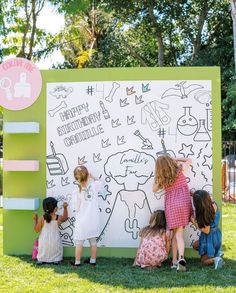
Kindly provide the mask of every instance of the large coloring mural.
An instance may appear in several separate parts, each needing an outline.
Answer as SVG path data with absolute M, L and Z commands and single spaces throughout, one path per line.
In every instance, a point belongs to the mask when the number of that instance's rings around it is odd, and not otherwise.
M 64 246 L 73 246 L 73 235 L 74 215 L 70 206 L 72 192 L 76 187 L 73 176 L 73 170 L 78 165 L 85 165 L 93 175 L 104 182 L 104 187 L 99 194 L 100 208 L 102 223 L 98 245 L 106 247 L 137 247 L 139 230 L 148 223 L 151 212 L 164 206 L 163 197 L 163 192 L 153 193 L 152 188 L 154 177 L 155 159 L 159 156 L 166 153 L 174 157 L 186 157 L 191 158 L 193 162 L 188 171 L 187 177 L 190 188 L 195 189 L 204 188 L 212 192 L 212 136 L 211 81 L 205 80 L 171 80 L 167 81 L 151 80 L 136 81 L 90 82 L 71 82 L 47 83 L 47 156 L 46 160 L 47 170 L 47 196 L 53 196 L 57 198 L 61 209 L 63 201 L 67 201 L 69 205 L 69 219 L 60 226 L 60 230 Z M 193 226 L 189 225 L 185 234 L 187 248 L 191 246 L 198 233 Z

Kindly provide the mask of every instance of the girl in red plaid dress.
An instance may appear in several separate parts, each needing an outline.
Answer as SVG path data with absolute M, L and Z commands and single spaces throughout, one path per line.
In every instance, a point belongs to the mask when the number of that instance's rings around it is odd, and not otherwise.
M 186 271 L 186 262 L 184 258 L 184 251 L 185 247 L 184 240 L 184 229 L 189 223 L 192 211 L 192 207 L 190 193 L 186 178 L 183 172 L 183 165 L 191 164 L 191 160 L 187 158 L 172 158 L 168 155 L 164 156 L 158 157 L 156 162 L 155 179 L 153 187 L 153 192 L 157 192 L 160 188 L 165 190 L 165 199 L 164 197 L 166 220 L 168 229 L 173 230 L 172 245 L 172 264 L 171 268 L 175 268 L 179 271 Z
M 170 246 L 170 232 L 166 230 L 166 221 L 165 214 L 163 210 L 158 210 L 151 214 L 148 226 L 144 228 L 140 231 L 140 235 L 141 239 L 139 248 L 138 248 L 135 260 L 133 264 L 139 266 L 142 268 L 149 268 L 160 267 L 163 261 L 165 261 L 168 257 Z

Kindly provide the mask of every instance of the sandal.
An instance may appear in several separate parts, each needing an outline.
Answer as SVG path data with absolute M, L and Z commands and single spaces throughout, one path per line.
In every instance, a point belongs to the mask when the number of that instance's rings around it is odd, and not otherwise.
M 176 262 L 171 262 L 170 267 L 172 269 L 177 269 L 178 264 L 177 260 Z
M 185 272 L 186 270 L 186 262 L 184 258 L 181 258 L 178 262 L 177 268 L 177 272 Z

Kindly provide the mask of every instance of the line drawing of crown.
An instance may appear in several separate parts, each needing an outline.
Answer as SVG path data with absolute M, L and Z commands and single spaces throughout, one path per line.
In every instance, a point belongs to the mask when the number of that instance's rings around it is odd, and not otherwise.
M 142 99 L 142 95 L 139 96 L 135 95 L 135 102 L 137 105 L 143 103 L 144 101 Z
M 65 178 L 65 180 L 62 176 L 61 178 L 61 185 L 64 186 L 71 184 L 68 182 L 68 177 Z
M 126 86 L 126 91 L 127 95 L 131 95 L 137 92 L 135 91 L 134 90 L 134 86 L 133 86 L 129 88 L 127 87 Z
M 54 183 L 54 182 L 53 178 L 51 181 L 46 181 L 47 189 L 50 189 L 56 186 Z
M 111 146 L 110 141 L 109 143 L 109 138 L 105 140 L 102 139 L 101 144 L 102 144 L 102 148 L 105 148 Z
M 131 125 L 137 122 L 135 121 L 134 120 L 134 115 L 130 117 L 128 115 L 127 118 L 127 124 L 129 125 Z
M 121 137 L 117 136 L 117 145 L 121 145 L 126 143 L 126 141 L 124 141 L 124 136 Z
M 119 118 L 115 120 L 112 119 L 111 122 L 112 128 L 115 128 L 121 126 L 121 123 L 119 122 Z
M 94 163 L 99 162 L 102 160 L 100 156 L 102 155 L 99 153 L 97 154 L 93 153 L 93 161 Z
M 127 98 L 123 99 L 125 100 L 120 99 L 120 107 L 124 107 L 130 104 L 127 102 Z

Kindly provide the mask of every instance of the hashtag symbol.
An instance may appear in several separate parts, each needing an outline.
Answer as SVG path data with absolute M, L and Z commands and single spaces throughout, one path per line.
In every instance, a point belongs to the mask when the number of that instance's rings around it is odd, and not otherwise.
M 163 128 L 159 128 L 158 132 L 158 136 L 164 138 L 165 133 L 166 135 L 166 130 Z
M 90 93 L 91 97 L 94 91 L 94 88 L 92 86 L 88 86 L 88 89 L 87 87 L 86 91 L 89 96 Z

